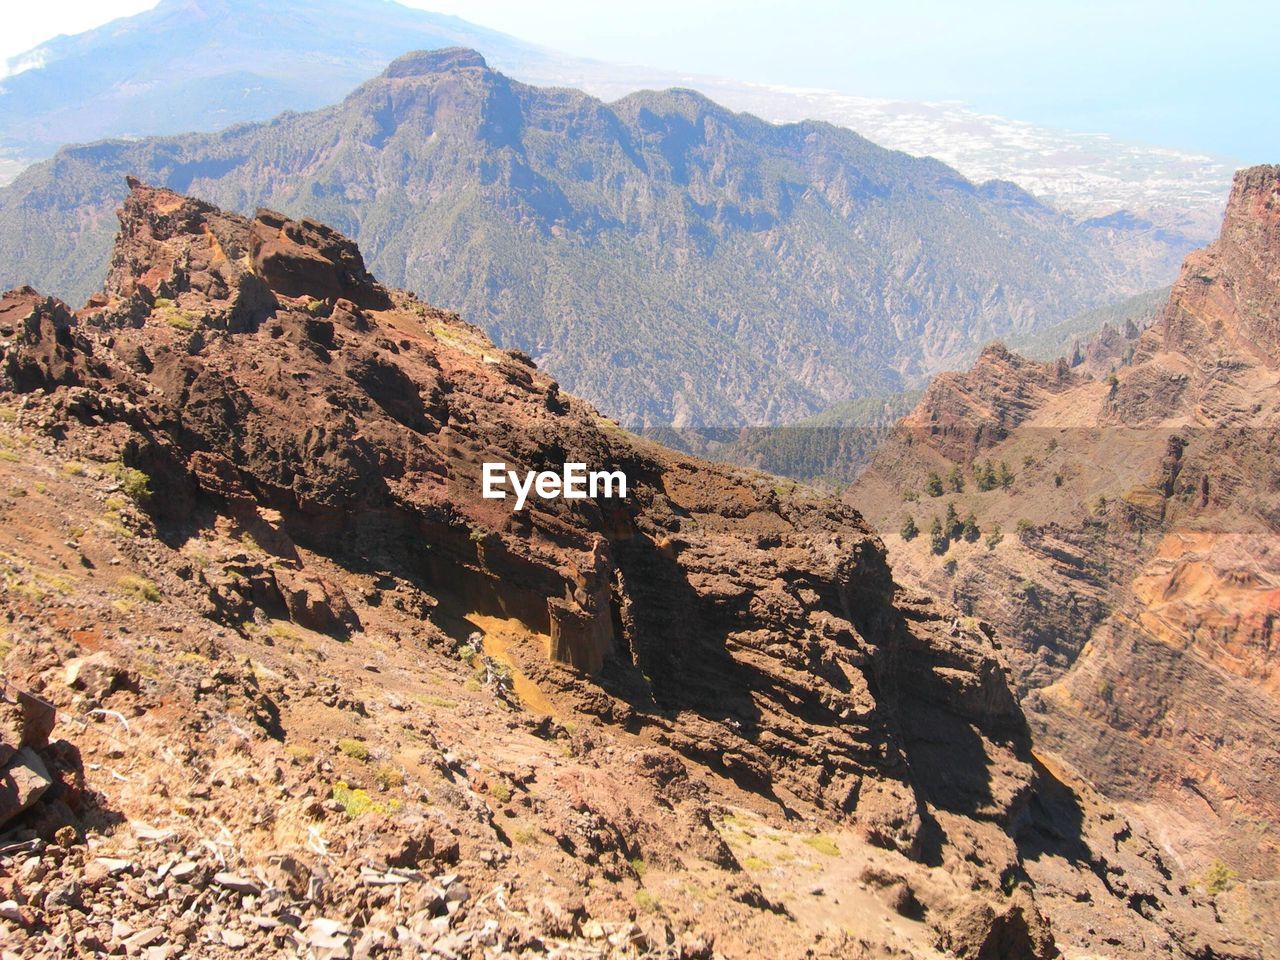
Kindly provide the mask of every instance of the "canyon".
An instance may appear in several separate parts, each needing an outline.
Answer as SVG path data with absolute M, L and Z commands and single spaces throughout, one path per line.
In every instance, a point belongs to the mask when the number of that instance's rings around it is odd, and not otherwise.
M 22 957 L 114 950 L 151 958 L 287 950 L 325 956 L 646 957 L 1264 957 L 1265 925 L 1229 914 L 1219 890 L 1201 888 L 1142 826 L 1046 751 L 1018 701 L 996 630 L 893 576 L 883 544 L 851 504 L 752 470 L 703 462 L 631 434 L 464 320 L 374 280 L 354 242 L 324 224 L 260 209 L 249 218 L 131 178 L 105 284 L 80 310 L 23 286 L 0 297 L 0 529 L 6 617 L 0 818 L 0 931 Z M 532 500 L 523 511 L 480 495 L 483 462 L 538 472 L 573 461 L 626 472 L 626 499 Z
M 1073 357 L 1047 363 L 1027 360 L 997 344 L 987 348 L 971 371 L 938 377 L 848 493 L 884 536 L 896 575 L 953 602 L 1007 640 L 1005 653 L 1037 743 L 1144 822 L 1171 858 L 1227 891 L 1219 903 L 1225 917 L 1275 918 L 1280 861 L 1276 683 L 1276 626 L 1280 613 L 1280 481 L 1276 458 L 1280 424 L 1280 167 L 1262 166 L 1238 172 L 1218 240 L 1188 257 L 1165 305 L 1148 329 L 1112 330 Z

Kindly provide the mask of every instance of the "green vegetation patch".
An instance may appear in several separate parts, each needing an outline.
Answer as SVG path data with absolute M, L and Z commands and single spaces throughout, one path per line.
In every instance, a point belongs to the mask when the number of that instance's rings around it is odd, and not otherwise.
M 803 842 L 816 851 L 824 855 L 834 857 L 839 855 L 840 851 L 838 846 L 833 839 L 824 834 L 817 834 L 804 838 Z

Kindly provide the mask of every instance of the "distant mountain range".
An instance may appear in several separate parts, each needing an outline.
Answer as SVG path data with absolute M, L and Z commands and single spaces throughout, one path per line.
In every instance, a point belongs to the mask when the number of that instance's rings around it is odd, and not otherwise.
M 467 22 L 381 0 L 163 0 L 154 9 L 73 37 L 60 37 L 10 60 L 0 82 L 0 184 L 32 160 L 46 158 L 62 145 L 100 139 L 214 130 L 239 122 L 265 120 L 284 110 L 309 110 L 335 102 L 405 51 L 460 45 L 479 50 L 497 68 L 524 82 L 577 88 L 609 100 L 646 88 L 690 87 L 731 108 L 777 122 L 817 119 L 848 127 L 886 147 L 940 158 L 974 180 L 1007 179 L 1080 219 L 1110 215 L 1121 208 L 1161 228 L 1204 242 L 1215 232 L 1235 164 L 1229 159 L 1117 141 L 1106 136 L 1058 130 L 982 113 L 960 103 L 873 99 L 836 91 L 773 86 L 589 60 L 542 48 Z
M 455 18 L 376 0 L 163 0 L 153 9 L 75 36 L 60 36 L 10 61 L 0 88 L 0 146 L 9 158 L 47 158 L 64 144 L 220 129 L 239 122 L 266 120 L 286 110 L 309 110 L 333 104 L 406 51 L 462 45 L 484 50 L 506 69 L 525 69 L 553 55 L 503 34 Z
M 127 173 L 249 213 L 260 204 L 334 223 L 360 241 L 378 273 L 480 323 L 504 345 L 525 350 L 575 391 L 631 425 L 697 427 L 786 422 L 845 401 L 918 387 L 932 373 L 964 363 L 989 339 L 1032 330 L 1168 280 L 1185 250 L 1185 241 L 1131 223 L 1080 225 L 1005 181 L 975 185 L 941 163 L 883 149 L 845 129 L 818 122 L 778 126 L 728 110 L 691 91 L 642 92 L 608 105 L 574 90 L 526 87 L 492 70 L 476 52 L 456 49 L 405 56 L 335 107 L 207 134 L 66 148 L 0 192 L 0 285 L 30 283 L 77 302 L 100 284 Z

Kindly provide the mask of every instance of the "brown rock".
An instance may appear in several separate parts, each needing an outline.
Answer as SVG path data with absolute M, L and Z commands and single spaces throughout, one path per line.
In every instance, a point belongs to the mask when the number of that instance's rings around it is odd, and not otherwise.
M 55 708 L 46 701 L 24 691 L 17 691 L 11 695 L 8 691 L 0 694 L 0 765 L 5 764 L 21 747 L 43 748 L 47 743 L 56 721 Z
M 103 700 L 113 692 L 131 685 L 132 680 L 127 670 L 123 669 L 106 651 L 98 651 L 92 654 L 70 660 L 66 664 L 64 680 L 68 686 L 82 691 L 95 700 Z
M 341 589 L 326 579 L 308 571 L 279 567 L 274 570 L 274 576 L 290 618 L 303 627 L 327 634 L 344 635 L 359 627 L 359 621 Z
M 32 749 L 24 747 L 16 752 L 0 772 L 0 826 L 27 810 L 38 801 L 52 785 L 53 781 L 44 763 Z

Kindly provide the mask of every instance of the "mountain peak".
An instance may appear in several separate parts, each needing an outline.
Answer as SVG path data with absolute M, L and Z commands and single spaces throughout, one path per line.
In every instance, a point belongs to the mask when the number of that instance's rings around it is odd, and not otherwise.
M 1236 173 L 1228 202 L 1221 235 L 1221 241 L 1232 246 L 1247 247 L 1252 255 L 1265 259 L 1272 264 L 1280 263 L 1280 165 L 1260 165 L 1240 170 Z
M 1280 365 L 1280 295 L 1273 278 L 1280 273 L 1280 165 L 1259 165 L 1236 172 L 1219 239 L 1207 248 L 1189 255 L 1163 315 L 1164 345 L 1197 356 L 1216 356 L 1221 349 L 1259 356 L 1272 366 Z
M 143 299 L 177 299 L 188 293 L 223 302 L 229 316 L 250 316 L 270 307 L 276 296 L 335 302 L 344 299 L 363 308 L 384 309 L 390 304 L 387 292 L 371 276 L 355 243 L 331 228 L 306 218 L 296 221 L 274 211 L 259 209 L 252 220 L 222 211 L 208 203 L 126 178 L 130 192 L 119 213 L 121 224 L 104 293 L 106 303 L 115 298 L 129 299 L 146 287 Z
M 390 64 L 382 75 L 387 78 L 403 78 L 421 76 L 428 76 L 464 68 L 476 68 L 487 69 L 488 65 L 483 56 L 475 50 L 463 47 L 452 47 L 429 51 L 414 51 L 399 57 Z

